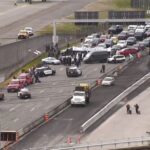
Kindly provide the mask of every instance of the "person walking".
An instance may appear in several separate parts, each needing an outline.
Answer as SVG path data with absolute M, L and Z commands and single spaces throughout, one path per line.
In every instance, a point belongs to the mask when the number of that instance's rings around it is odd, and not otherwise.
M 140 114 L 139 106 L 140 105 L 136 104 L 134 105 L 136 114 Z
M 127 104 L 126 107 L 127 114 L 132 114 L 132 112 L 131 108 L 129 104 Z

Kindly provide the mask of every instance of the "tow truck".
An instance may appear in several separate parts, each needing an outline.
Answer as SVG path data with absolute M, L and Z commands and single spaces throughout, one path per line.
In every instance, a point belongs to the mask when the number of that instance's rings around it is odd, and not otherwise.
M 89 84 L 85 83 L 81 83 L 77 86 L 76 85 L 72 98 L 71 99 L 71 103 L 72 107 L 74 105 L 83 105 L 83 106 L 87 105 L 90 101 L 90 97 L 91 93 Z

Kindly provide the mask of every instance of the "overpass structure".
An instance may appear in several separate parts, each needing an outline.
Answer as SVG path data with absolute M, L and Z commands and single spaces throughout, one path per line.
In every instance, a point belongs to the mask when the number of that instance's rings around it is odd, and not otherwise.
M 26 2 L 32 4 L 33 0 L 23 0 Z M 39 1 L 45 2 L 48 0 L 41 0 Z M 20 1 L 24 1 L 22 0 L 17 0 Z
M 58 37 L 56 33 L 56 24 L 59 23 L 91 23 L 89 22 L 94 23 L 101 23 L 116 24 L 123 24 L 127 23 L 136 24 L 145 24 L 150 23 L 150 19 L 148 18 L 143 18 L 139 19 L 135 18 L 137 19 L 59 19 L 53 20 L 53 44 L 54 46 L 57 42 L 58 44 Z

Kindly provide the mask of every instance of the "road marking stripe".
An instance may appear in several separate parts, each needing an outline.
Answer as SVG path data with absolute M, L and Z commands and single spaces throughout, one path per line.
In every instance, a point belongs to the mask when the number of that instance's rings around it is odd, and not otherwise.
M 20 104 L 16 105 L 16 106 L 9 109 L 10 112 L 14 110 L 20 106 L 22 104 Z
M 46 90 L 42 90 L 38 93 L 42 93 Z
M 12 121 L 16 122 L 20 119 L 18 118 L 17 118 Z
M 30 110 L 31 112 L 35 110 L 35 107 L 34 107 Z

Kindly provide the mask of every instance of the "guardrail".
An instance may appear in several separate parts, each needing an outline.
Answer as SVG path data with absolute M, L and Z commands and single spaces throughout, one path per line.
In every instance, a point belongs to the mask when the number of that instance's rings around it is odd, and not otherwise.
M 33 121 L 33 122 L 26 126 L 22 128 L 17 131 L 19 136 L 19 140 L 25 135 L 26 135 L 36 129 L 47 122 L 45 121 L 44 117 L 45 113 L 48 115 L 49 120 L 50 120 L 59 114 L 64 109 L 70 105 L 70 101 L 71 97 L 69 98 L 64 102 L 58 106 L 48 112 L 45 112 L 41 117 Z M 118 72 L 118 73 L 122 71 L 131 63 L 135 60 L 132 60 L 132 61 L 128 60 L 128 62 L 124 63 L 120 68 L 120 65 L 114 68 L 100 77 L 99 79 L 101 79 L 110 74 L 113 74 L 114 72 Z M 81 126 L 81 132 L 83 132 L 91 125 L 97 120 L 93 118 L 95 117 L 92 118 L 94 119 L 92 119 Z M 104 113 L 109 109 L 111 105 L 109 104 L 110 106 L 107 105 L 107 108 L 106 106 L 100 111 L 102 116 L 103 114 L 104 116 Z M 96 87 L 99 86 L 96 82 L 97 80 L 92 83 L 91 83 L 90 87 L 92 90 Z M 14 143 L 11 143 L 13 142 L 7 143 L 8 144 L 3 147 L 8 147 Z M 113 105 L 113 106 L 115 105 L 114 101 L 110 103 L 114 104 Z M 97 113 L 96 115 L 98 116 Z
M 111 109 L 122 100 L 128 95 L 141 85 L 149 79 L 150 79 L 150 73 L 147 74 L 131 86 L 128 88 L 123 92 L 115 98 L 102 109 L 92 117 L 83 124 L 82 125 L 80 129 L 80 132 L 84 133 L 82 132 L 84 132 L 98 120 L 102 117 Z
M 100 141 L 99 143 L 89 144 L 71 144 L 68 146 L 67 147 L 63 146 L 59 147 L 61 146 L 53 147 L 37 147 L 26 149 L 23 150 L 52 150 L 50 149 L 55 150 L 83 150 L 81 149 L 86 150 L 91 150 L 89 149 L 94 150 L 104 149 L 106 150 L 110 149 L 123 148 L 133 148 L 138 146 L 142 146 L 147 147 L 147 149 L 149 148 L 150 140 L 150 136 L 146 136 L 148 137 L 139 137 L 124 139 L 117 139 L 109 141 Z

